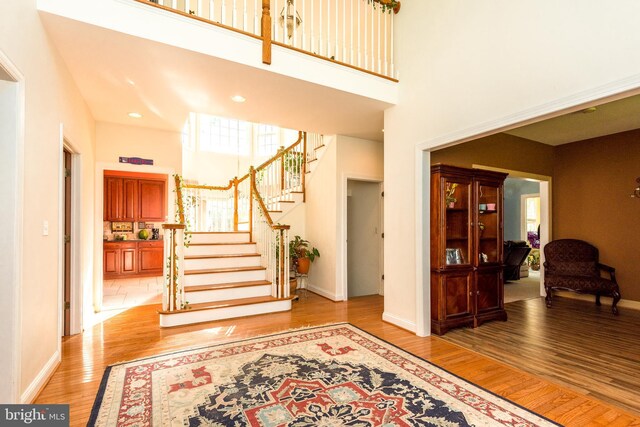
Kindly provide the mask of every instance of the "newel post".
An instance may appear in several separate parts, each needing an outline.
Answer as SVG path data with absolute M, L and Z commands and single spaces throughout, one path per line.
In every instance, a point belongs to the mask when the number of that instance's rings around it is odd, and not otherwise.
M 262 60 L 264 64 L 271 65 L 271 55 L 272 37 L 271 33 L 272 19 L 270 13 L 270 0 L 262 0 L 262 17 L 261 24 L 263 44 L 262 55 Z
M 234 222 L 234 231 L 238 232 L 238 200 L 239 196 L 238 189 L 238 179 L 236 176 L 233 180 L 234 194 L 234 214 L 233 218 Z
M 256 184 L 256 173 L 254 167 L 250 165 L 249 190 L 249 219 L 248 217 L 249 225 L 249 241 L 253 243 L 253 208 L 254 188 Z

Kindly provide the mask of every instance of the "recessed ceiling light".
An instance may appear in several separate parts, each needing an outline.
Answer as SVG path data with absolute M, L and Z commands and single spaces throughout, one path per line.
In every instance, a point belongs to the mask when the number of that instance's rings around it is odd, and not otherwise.
M 234 102 L 238 103 L 242 103 L 246 101 L 246 98 L 240 95 L 236 95 L 231 98 Z
M 128 113 L 128 115 L 129 117 L 138 119 L 143 117 L 143 115 L 137 112 L 132 112 Z

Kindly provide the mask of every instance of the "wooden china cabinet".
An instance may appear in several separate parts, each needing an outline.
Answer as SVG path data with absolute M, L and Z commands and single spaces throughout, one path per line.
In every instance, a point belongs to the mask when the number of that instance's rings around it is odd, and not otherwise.
M 431 330 L 440 336 L 450 329 L 461 326 L 476 327 L 488 320 L 506 320 L 507 316 L 504 307 L 503 256 L 503 185 L 507 174 L 477 169 L 470 169 L 438 164 L 431 167 Z

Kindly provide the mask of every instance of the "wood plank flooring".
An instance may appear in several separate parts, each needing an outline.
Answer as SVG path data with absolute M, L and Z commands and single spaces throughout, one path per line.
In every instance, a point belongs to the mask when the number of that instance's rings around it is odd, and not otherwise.
M 547 309 L 542 298 L 510 303 L 505 305 L 509 321 L 488 323 L 477 329 L 459 329 L 448 332 L 442 338 L 524 370 L 528 372 L 624 408 L 640 416 L 640 311 L 621 308 L 619 317 L 612 315 L 609 303 L 598 307 L 589 302 L 555 297 L 552 309 Z
M 356 298 L 347 302 L 335 303 L 308 292 L 307 296 L 295 303 L 292 311 L 160 330 L 158 323 L 157 306 L 136 307 L 105 321 L 82 334 L 64 339 L 62 363 L 35 403 L 70 403 L 71 426 L 86 425 L 105 367 L 110 364 L 182 349 L 197 347 L 307 326 L 347 321 L 414 354 L 424 358 L 472 382 L 565 425 L 572 426 L 621 426 L 640 425 L 640 418 L 619 408 L 468 350 L 437 337 L 419 338 L 414 334 L 382 321 L 383 298 L 378 296 Z

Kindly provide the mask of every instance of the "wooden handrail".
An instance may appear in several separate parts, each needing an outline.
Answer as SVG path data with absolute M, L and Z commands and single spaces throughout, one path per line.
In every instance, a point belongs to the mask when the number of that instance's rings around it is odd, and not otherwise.
M 274 224 L 263 200 L 257 189 L 255 175 L 256 170 L 252 167 L 250 168 L 251 180 L 250 184 L 251 186 L 251 193 L 252 195 L 258 203 L 259 206 L 265 216 L 267 223 L 273 230 Z
M 218 186 L 199 185 L 195 184 L 182 184 L 183 189 L 184 188 L 197 189 L 209 190 L 222 191 L 230 190 L 234 185 L 234 183 L 235 179 L 231 179 L 226 187 Z M 243 180 L 238 180 L 238 183 L 242 181 Z

